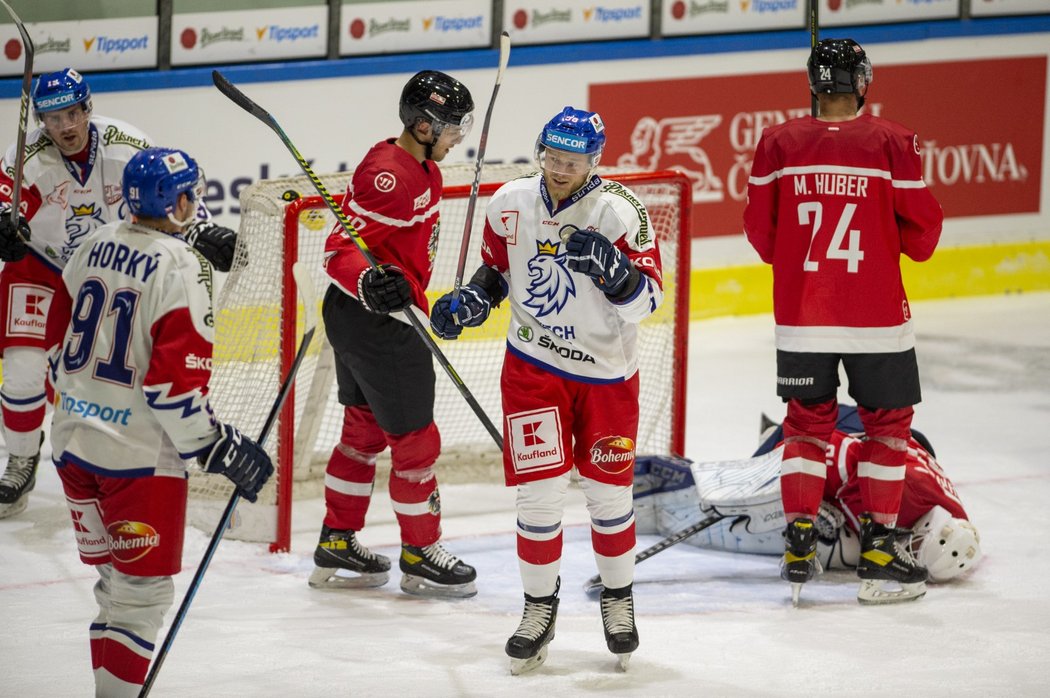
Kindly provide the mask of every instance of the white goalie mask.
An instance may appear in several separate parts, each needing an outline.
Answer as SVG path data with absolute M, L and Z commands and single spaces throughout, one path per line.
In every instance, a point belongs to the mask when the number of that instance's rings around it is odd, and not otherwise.
M 930 580 L 936 582 L 944 582 L 956 577 L 972 569 L 981 558 L 980 538 L 976 528 L 969 521 L 952 517 L 950 513 L 940 506 L 936 506 L 914 524 L 911 545 L 912 552 L 920 563 L 928 569 Z

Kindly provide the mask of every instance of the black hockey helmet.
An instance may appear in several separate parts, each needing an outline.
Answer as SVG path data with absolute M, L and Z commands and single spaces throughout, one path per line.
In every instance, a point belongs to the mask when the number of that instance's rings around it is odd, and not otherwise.
M 465 135 L 473 121 L 474 102 L 468 89 L 459 81 L 444 73 L 437 71 L 428 70 L 419 72 L 408 81 L 402 92 L 399 109 L 400 118 L 405 127 L 410 129 L 422 120 L 434 126 L 435 137 L 439 136 L 446 125 L 459 126 Z
M 872 81 L 873 72 L 871 64 L 861 46 L 851 39 L 826 39 L 817 43 L 812 51 L 807 64 L 810 89 L 813 94 L 855 94 L 858 99 L 858 106 L 862 106 L 868 86 Z

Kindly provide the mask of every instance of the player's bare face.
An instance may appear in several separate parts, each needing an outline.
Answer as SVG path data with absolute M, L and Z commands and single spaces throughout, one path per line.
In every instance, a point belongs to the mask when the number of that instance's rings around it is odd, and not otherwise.
M 77 104 L 63 109 L 45 113 L 41 115 L 41 123 L 48 136 L 64 155 L 73 155 L 83 150 L 87 144 L 89 131 L 89 113 L 83 109 L 82 105 Z
M 549 148 L 544 153 L 542 162 L 544 179 L 549 193 L 553 198 L 559 201 L 566 199 L 586 183 L 591 167 L 591 158 L 587 154 L 579 153 L 572 153 Z

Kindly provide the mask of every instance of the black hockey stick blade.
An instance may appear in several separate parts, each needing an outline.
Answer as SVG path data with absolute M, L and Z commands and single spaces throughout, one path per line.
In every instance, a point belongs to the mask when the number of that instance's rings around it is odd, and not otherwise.
M 200 586 L 224 533 L 229 527 L 233 513 L 240 499 L 239 493 L 234 491 L 215 530 L 166 636 L 155 656 L 143 685 L 138 694 L 139 698 L 148 696 L 172 646 L 175 638 L 188 613 L 189 608 Z M 317 319 L 316 307 L 317 301 L 315 287 L 309 271 L 305 264 L 297 262 L 293 266 L 292 272 L 296 282 L 298 293 L 303 303 L 305 315 L 304 334 L 295 358 L 285 377 L 256 442 L 263 446 L 295 381 L 296 375 L 310 345 L 316 329 Z
M 213 83 L 218 90 L 243 109 L 265 123 L 274 130 L 283 133 L 278 124 L 271 114 L 248 97 L 217 70 L 212 70 Z
M 667 549 L 712 526 L 725 518 L 722 514 L 714 514 L 702 520 L 665 538 L 636 555 L 634 563 L 637 564 Z M 600 575 L 595 575 L 584 583 L 584 591 L 588 594 L 600 593 L 604 588 Z

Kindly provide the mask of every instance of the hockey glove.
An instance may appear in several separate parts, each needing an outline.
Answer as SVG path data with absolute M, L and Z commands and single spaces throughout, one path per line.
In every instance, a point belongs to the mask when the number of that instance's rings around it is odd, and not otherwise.
M 190 225 L 185 236 L 188 243 L 210 262 L 215 269 L 222 272 L 228 272 L 233 265 L 237 240 L 237 234 L 231 229 L 217 225 L 210 221 L 196 221 Z M 247 264 L 245 259 L 240 266 Z
M 589 276 L 596 286 L 614 300 L 631 295 L 635 289 L 639 280 L 639 273 L 627 257 L 604 236 L 597 232 L 588 230 L 575 230 L 566 240 L 566 258 L 570 269 Z
M 24 258 L 28 250 L 27 243 L 32 235 L 28 222 L 23 216 L 19 216 L 17 225 L 12 222 L 10 217 L 11 207 L 9 203 L 0 204 L 0 260 L 7 262 L 17 262 Z
M 435 302 L 430 315 L 431 327 L 435 334 L 442 339 L 451 340 L 457 339 L 464 327 L 476 327 L 482 325 L 487 319 L 491 310 L 491 299 L 484 289 L 474 284 L 469 284 L 461 287 L 455 309 L 453 309 L 453 294 L 449 293 L 444 295 Z
M 203 457 L 198 460 L 207 472 L 224 475 L 233 482 L 240 496 L 251 502 L 255 502 L 259 491 L 272 474 L 274 470 L 270 457 L 256 442 L 244 436 L 234 427 L 228 424 L 219 424 L 220 436 L 205 459 Z
M 370 268 L 361 274 L 358 281 L 358 297 L 369 311 L 379 314 L 387 314 L 402 310 L 412 304 L 412 297 L 411 288 L 408 281 L 400 269 L 392 265 L 382 265 L 382 271 L 375 268 Z

